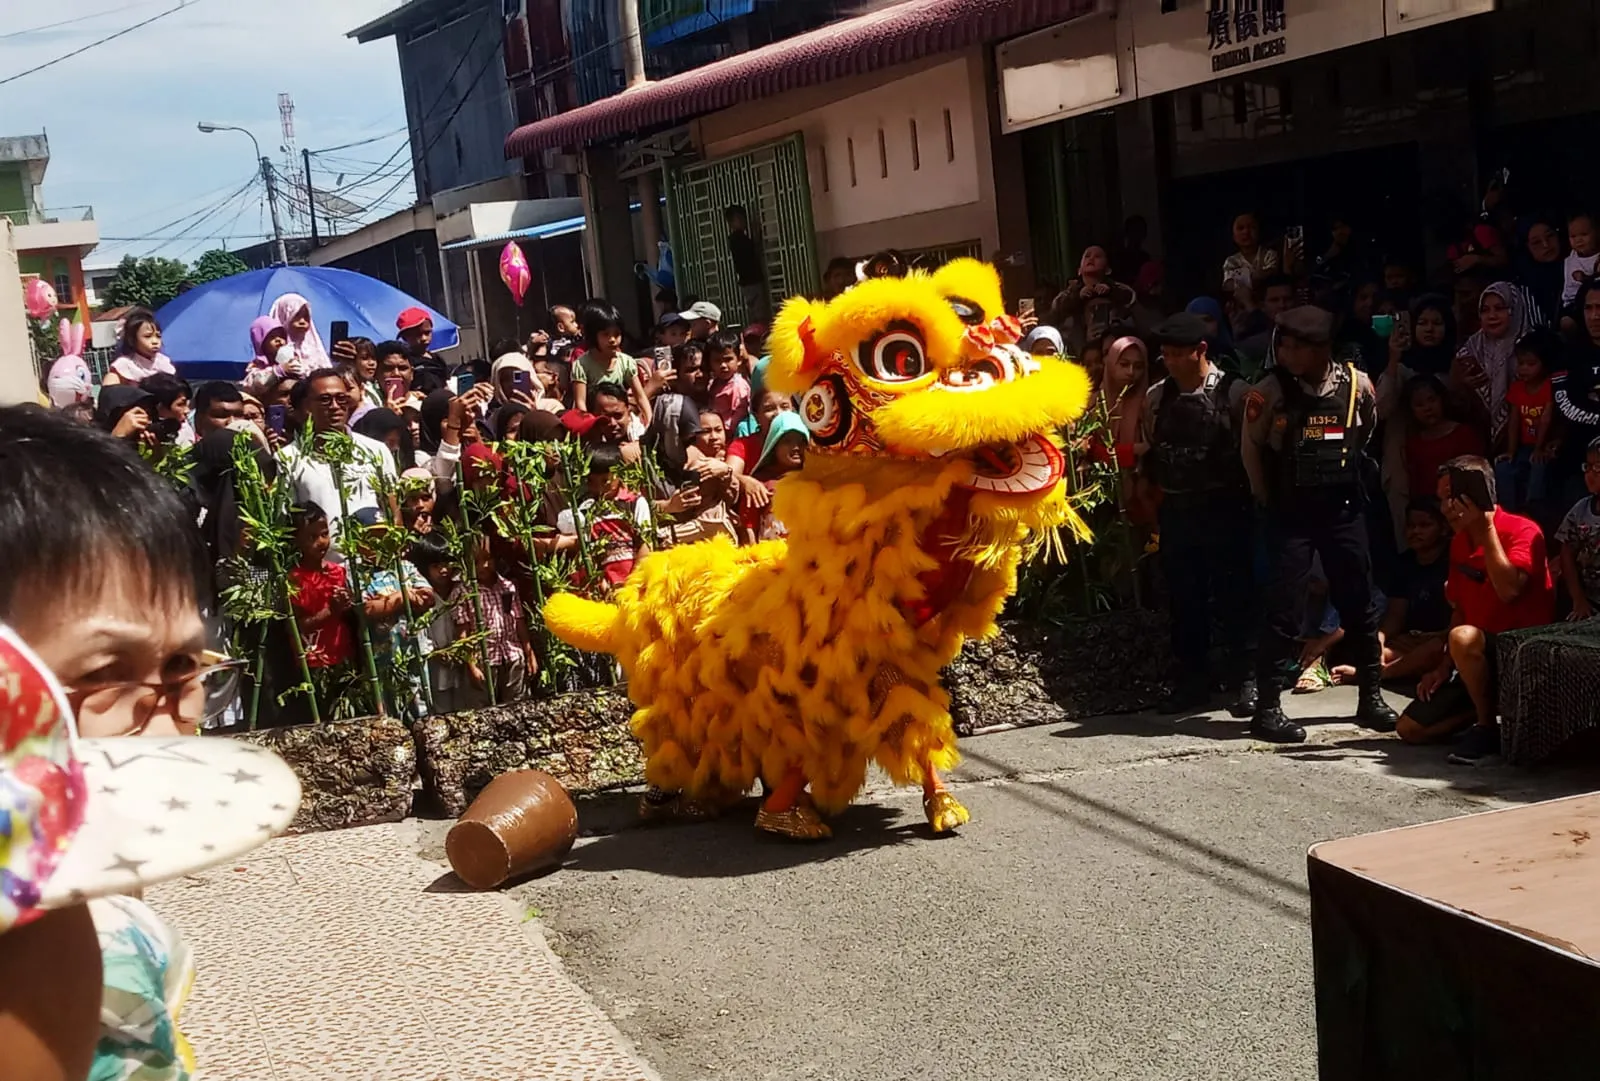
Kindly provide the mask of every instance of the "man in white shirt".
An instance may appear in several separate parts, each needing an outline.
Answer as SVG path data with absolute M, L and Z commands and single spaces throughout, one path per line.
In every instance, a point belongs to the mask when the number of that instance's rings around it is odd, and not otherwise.
M 278 454 L 285 477 L 293 487 L 295 504 L 315 503 L 327 515 L 334 548 L 329 558 L 340 563 L 344 559 L 338 548 L 342 515 L 365 509 L 380 509 L 392 519 L 397 519 L 396 509 L 379 498 L 376 482 L 379 473 L 397 483 L 399 474 L 387 445 L 346 430 L 349 414 L 349 391 L 343 376 L 330 368 L 312 373 L 294 387 L 291 400 L 293 408 L 310 416 L 315 440 L 332 433 L 344 435 L 354 443 L 355 451 L 352 462 L 335 467 L 318 457 L 304 455 L 296 443 L 287 444 Z M 341 486 L 334 477 L 336 468 L 342 481 L 344 500 L 340 495 Z

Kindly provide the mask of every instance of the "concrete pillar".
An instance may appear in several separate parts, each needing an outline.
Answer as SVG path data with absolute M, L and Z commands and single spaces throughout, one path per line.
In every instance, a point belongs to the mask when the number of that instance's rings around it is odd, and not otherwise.
M 615 156 L 607 146 L 585 149 L 582 193 L 587 224 L 585 240 L 592 292 L 611 300 L 629 321 L 630 327 L 648 328 L 644 313 L 631 310 L 637 307 L 634 267 L 635 258 L 628 186 L 616 175 Z
M 1121 210 L 1123 219 L 1136 214 L 1142 215 L 1149 225 L 1147 249 L 1155 258 L 1163 258 L 1163 228 L 1160 196 L 1164 179 L 1153 114 L 1155 99 L 1144 99 L 1117 107 L 1113 112 L 1116 130 Z M 1121 237 L 1121 221 L 1114 236 Z
M 29 332 L 13 230 L 10 220 L 0 217 L 0 404 L 6 405 L 37 401 L 39 391 L 37 374 L 30 349 Z

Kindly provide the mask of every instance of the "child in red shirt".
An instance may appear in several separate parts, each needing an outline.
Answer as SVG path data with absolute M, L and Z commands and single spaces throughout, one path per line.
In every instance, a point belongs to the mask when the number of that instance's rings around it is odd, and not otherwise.
M 1550 377 L 1550 364 L 1555 344 L 1545 333 L 1535 332 L 1518 341 L 1516 348 L 1516 379 L 1508 388 L 1506 395 L 1512 421 L 1507 426 L 1506 446 L 1495 462 L 1496 482 L 1501 505 L 1512 510 L 1520 510 L 1529 505 L 1543 502 L 1546 494 L 1546 468 L 1551 455 L 1549 448 L 1553 398 Z
M 293 590 L 291 601 L 294 617 L 299 627 L 309 668 L 329 668 L 350 661 L 354 654 L 354 638 L 347 618 L 352 604 L 345 567 L 326 560 L 331 544 L 326 514 L 314 503 L 293 508 L 294 538 L 301 562 L 288 573 Z
M 1446 388 L 1438 378 L 1430 375 L 1419 375 L 1410 380 L 1402 392 L 1407 411 L 1408 433 L 1405 443 L 1405 455 L 1410 494 L 1414 497 L 1434 492 L 1441 467 L 1450 460 L 1462 456 L 1483 456 L 1485 452 L 1484 438 L 1475 428 L 1452 419 L 1446 413 Z

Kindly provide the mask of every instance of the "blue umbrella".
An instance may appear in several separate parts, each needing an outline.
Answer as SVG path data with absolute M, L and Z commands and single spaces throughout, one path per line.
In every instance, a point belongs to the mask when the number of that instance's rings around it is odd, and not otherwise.
M 239 379 L 253 355 L 249 335 L 251 321 L 268 313 L 276 298 L 288 293 L 299 293 L 310 302 L 313 318 L 324 341 L 332 347 L 331 323 L 348 321 L 350 336 L 382 341 L 396 337 L 395 319 L 403 309 L 415 306 L 429 311 L 434 327 L 432 349 L 447 349 L 458 345 L 458 327 L 433 309 L 384 282 L 359 273 L 331 267 L 282 266 L 228 276 L 187 291 L 155 313 L 162 327 L 163 349 L 188 379 Z

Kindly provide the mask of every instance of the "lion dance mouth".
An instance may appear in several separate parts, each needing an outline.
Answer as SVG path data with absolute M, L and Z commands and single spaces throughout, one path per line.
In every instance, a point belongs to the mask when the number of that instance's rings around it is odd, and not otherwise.
M 1031 436 L 1019 442 L 987 445 L 970 452 L 971 475 L 957 482 L 958 486 L 969 491 L 1018 496 L 1031 496 L 1050 492 L 1062 479 L 1065 472 L 1064 455 L 1047 437 Z

